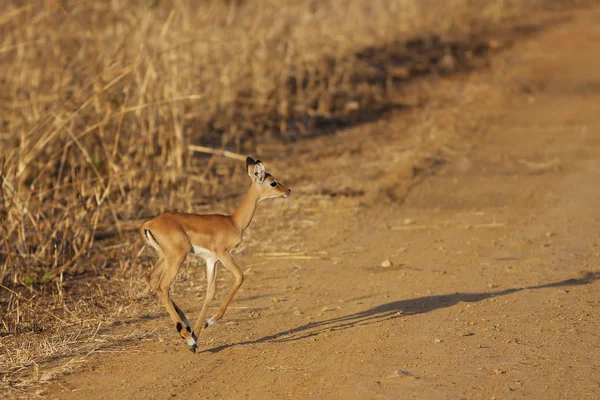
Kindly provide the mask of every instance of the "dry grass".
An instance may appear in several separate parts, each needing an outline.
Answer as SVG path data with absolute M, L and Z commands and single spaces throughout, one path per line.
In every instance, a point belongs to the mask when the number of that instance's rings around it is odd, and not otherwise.
M 35 393 L 23 391 L 30 387 L 39 387 L 56 377 L 70 372 L 83 363 L 90 354 L 100 351 L 120 350 L 129 342 L 156 336 L 155 332 L 140 332 L 132 325 L 141 318 L 147 317 L 149 312 L 156 311 L 156 302 L 152 302 L 147 295 L 147 290 L 140 281 L 119 281 L 104 289 L 97 285 L 79 290 L 66 300 L 56 293 L 45 295 L 43 310 L 39 305 L 28 302 L 29 307 L 23 306 L 25 325 L 32 320 L 35 325 L 19 336 L 8 336 L 0 342 L 0 394 L 4 392 L 12 396 L 27 396 Z
M 105 308 L 102 318 L 110 316 L 115 304 L 123 304 L 127 296 L 113 296 L 100 308 L 97 281 L 74 280 L 74 276 L 121 276 L 137 272 L 135 227 L 146 217 L 166 209 L 192 210 L 214 198 L 238 194 L 229 182 L 241 166 L 231 160 L 221 161 L 191 152 L 194 144 L 240 153 L 252 152 L 256 143 L 276 138 L 290 141 L 326 128 L 374 118 L 391 105 L 399 84 L 427 73 L 453 72 L 473 66 L 479 50 L 487 51 L 486 33 L 514 18 L 547 6 L 566 5 L 580 1 L 518 0 L 450 0 L 442 3 L 436 0 L 282 0 L 130 1 L 93 2 L 52 0 L 27 2 L 7 0 L 0 15 L 0 183 L 0 326 L 0 334 L 25 337 L 15 348 L 2 347 L 3 382 L 19 389 L 20 371 L 60 354 L 85 354 L 96 347 L 84 343 L 94 338 L 99 309 Z M 45 332 L 45 347 L 37 344 L 36 332 Z

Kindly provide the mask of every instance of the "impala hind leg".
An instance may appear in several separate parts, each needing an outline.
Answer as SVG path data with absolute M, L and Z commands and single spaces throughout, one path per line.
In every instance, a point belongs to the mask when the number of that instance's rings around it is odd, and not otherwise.
M 200 315 L 194 328 L 194 332 L 200 332 L 201 329 L 206 328 L 205 320 L 208 309 L 208 306 L 214 297 L 216 292 L 216 267 L 217 259 L 206 259 L 207 275 L 207 288 L 206 295 L 202 309 Z
M 231 288 L 223 302 L 215 315 L 208 319 L 203 323 L 205 328 L 214 324 L 223 317 L 231 301 L 235 295 L 237 291 L 242 284 L 244 280 L 244 276 L 243 272 L 236 263 L 232 255 L 228 252 L 225 254 L 219 255 L 220 259 L 223 264 L 234 276 L 234 281 Z
M 153 277 L 156 272 L 159 276 L 159 281 L 163 272 L 161 268 L 164 264 L 164 258 L 160 257 L 152 269 L 145 275 L 145 280 L 151 288 L 156 291 L 157 284 L 153 286 Z M 188 330 L 190 329 L 190 324 L 184 313 L 179 308 L 176 304 L 172 301 L 173 306 L 181 319 Z
M 183 312 L 175 303 L 171 298 L 171 300 L 172 304 L 183 323 L 187 331 L 190 332 L 191 328 L 189 321 Z M 194 336 L 193 332 L 192 331 L 192 336 Z
M 162 268 L 160 280 L 152 287 L 163 303 L 169 314 L 176 325 L 176 329 L 182 337 L 186 340 L 191 351 L 195 352 L 197 348 L 197 341 L 195 336 L 191 330 L 189 322 L 181 310 L 170 297 L 169 288 L 185 259 L 188 250 L 177 251 L 173 251 L 165 257 L 165 263 Z
M 145 276 L 145 280 L 150 287 L 152 287 L 152 279 L 154 275 L 157 270 L 160 271 L 160 269 L 164 263 L 164 258 L 161 256 L 157 261 L 153 267 L 151 269 Z

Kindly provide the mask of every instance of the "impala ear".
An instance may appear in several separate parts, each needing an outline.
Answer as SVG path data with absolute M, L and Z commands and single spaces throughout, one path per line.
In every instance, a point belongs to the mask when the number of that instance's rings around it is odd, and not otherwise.
M 263 183 L 265 179 L 266 174 L 266 170 L 263 164 L 260 160 L 257 160 L 254 165 L 254 175 L 258 181 L 259 183 Z
M 254 179 L 254 166 L 256 163 L 254 159 L 250 157 L 247 157 L 246 160 L 246 169 L 249 176 L 253 179 Z
M 253 181 L 256 179 L 262 184 L 264 180 L 266 175 L 266 170 L 264 166 L 260 160 L 255 160 L 250 157 L 246 157 L 246 164 L 247 172 Z

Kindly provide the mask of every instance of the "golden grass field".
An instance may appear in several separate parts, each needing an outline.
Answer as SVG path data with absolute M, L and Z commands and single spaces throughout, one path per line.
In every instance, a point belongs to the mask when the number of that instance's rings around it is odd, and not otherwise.
M 159 0 L 94 2 L 49 0 L 28 2 L 5 0 L 0 7 L 0 287 L 0 339 L 12 345 L 0 345 L 0 386 L 22 389 L 75 367 L 76 361 L 47 368 L 44 375 L 29 372 L 41 363 L 51 364 L 54 356 L 87 354 L 102 344 L 93 341 L 99 317 L 108 322 L 136 309 L 142 283 L 136 261 L 141 244 L 136 231 L 141 221 L 167 209 L 190 210 L 235 198 L 240 194 L 241 164 L 229 160 L 241 154 L 250 154 L 269 141 L 287 143 L 376 118 L 395 106 L 394 99 L 405 83 L 434 74 L 450 74 L 484 66 L 487 52 L 495 49 L 495 36 L 537 11 L 582 5 L 592 1 L 552 0 L 395 0 L 244 0 L 164 1 Z M 118 294 L 120 307 L 91 276 L 134 283 Z

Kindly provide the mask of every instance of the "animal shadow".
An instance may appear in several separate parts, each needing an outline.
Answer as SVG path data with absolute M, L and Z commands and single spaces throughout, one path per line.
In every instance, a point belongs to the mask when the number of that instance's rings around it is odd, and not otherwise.
M 215 353 L 230 347 L 261 343 L 280 343 L 306 339 L 328 331 L 342 330 L 407 316 L 422 314 L 455 305 L 461 302 L 479 302 L 489 298 L 502 296 L 522 291 L 571 286 L 577 286 L 592 283 L 600 278 L 600 272 L 587 272 L 580 278 L 574 278 L 542 285 L 519 288 L 512 288 L 499 291 L 482 293 L 460 293 L 426 296 L 411 299 L 401 300 L 383 304 L 360 312 L 316 322 L 310 322 L 292 329 L 280 332 L 254 340 L 228 344 L 203 351 Z

